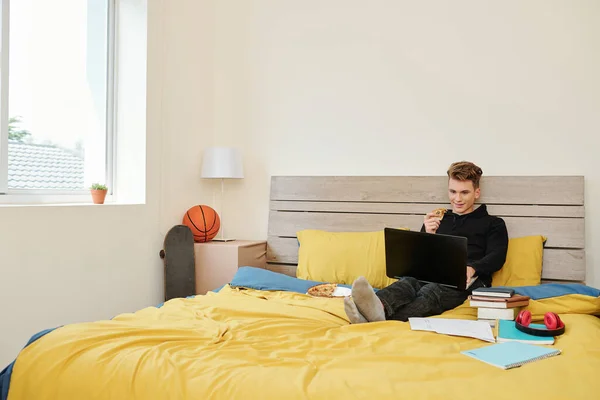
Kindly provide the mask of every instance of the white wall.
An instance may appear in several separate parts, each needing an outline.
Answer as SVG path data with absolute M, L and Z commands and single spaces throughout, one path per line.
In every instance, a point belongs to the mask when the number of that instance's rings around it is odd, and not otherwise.
M 122 172 L 118 175 L 121 197 L 126 202 L 143 204 L 65 207 L 49 206 L 12 207 L 0 205 L 0 303 L 3 307 L 0 322 L 0 370 L 12 361 L 31 336 L 41 330 L 69 323 L 107 319 L 119 314 L 158 304 L 164 299 L 163 266 L 158 256 L 166 232 L 171 226 L 180 222 L 185 207 L 194 204 L 202 189 L 199 179 L 199 155 L 205 142 L 212 139 L 212 75 L 204 72 L 212 70 L 212 41 L 191 39 L 204 36 L 211 29 L 198 25 L 199 15 L 212 22 L 211 1 L 164 2 L 156 0 L 149 3 L 148 18 L 147 125 L 142 122 L 146 111 L 132 90 L 145 75 L 134 69 L 139 59 L 131 59 L 140 49 L 131 49 L 121 60 L 126 63 L 120 74 L 128 93 L 118 98 L 125 109 L 119 120 L 121 152 L 116 155 Z M 122 16 L 144 11 L 146 0 L 121 0 L 123 4 Z M 131 20 L 123 42 L 130 46 L 139 46 L 139 41 L 145 39 L 134 35 Z M 145 192 L 139 197 L 139 176 L 145 176 Z M 139 134 L 140 129 L 147 130 L 145 141 Z M 137 167 L 140 161 L 146 165 L 140 172 Z
M 162 232 L 166 232 L 173 224 L 180 223 L 187 208 L 197 204 L 210 204 L 213 192 L 208 191 L 213 182 L 203 181 L 200 177 L 202 153 L 203 149 L 212 144 L 214 124 L 214 0 L 184 0 L 174 1 L 162 0 L 153 2 L 157 15 L 156 35 L 154 44 L 161 54 L 154 60 L 155 67 L 160 69 L 155 78 L 159 79 L 164 83 L 160 90 L 160 108 L 161 122 L 158 128 L 162 133 L 160 137 L 160 163 L 161 173 L 158 179 L 161 195 L 160 226 Z
M 216 11 L 215 90 L 215 142 L 245 146 L 246 179 L 232 184 L 227 211 L 234 235 L 245 238 L 266 238 L 270 175 L 379 175 L 442 175 L 452 161 L 466 159 L 479 163 L 487 175 L 522 175 L 581 174 L 586 176 L 586 245 L 588 249 L 589 283 L 600 288 L 600 185 L 600 163 L 596 154 L 599 142 L 600 76 L 600 24 L 600 3 L 593 1 L 459 1 L 361 1 L 219 0 Z
M 0 364 L 2 368 L 13 359 L 31 336 L 41 330 L 73 322 L 110 318 L 119 313 L 132 311 L 160 302 L 161 284 L 158 253 L 160 244 L 157 232 L 157 218 L 152 218 L 154 206 L 146 205 L 116 206 L 107 205 L 99 207 L 83 206 L 61 207 L 48 206 L 32 207 L 1 207 L 0 248 L 2 259 L 0 266 L 0 302 L 3 306 L 0 327 Z
M 121 174 L 121 183 L 133 188 L 142 180 L 142 194 L 137 198 L 146 204 L 92 206 L 88 205 L 62 206 L 12 206 L 4 205 L 0 207 L 0 255 L 0 303 L 3 307 L 0 325 L 0 369 L 11 362 L 32 335 L 42 330 L 70 323 L 110 318 L 122 312 L 129 312 L 161 302 L 163 292 L 162 267 L 158 254 L 162 241 L 158 227 L 158 186 L 154 182 L 158 172 L 157 131 L 149 134 L 145 142 L 145 94 L 142 92 L 141 107 L 132 107 L 130 101 L 136 96 L 130 92 L 120 98 L 122 107 L 130 103 L 120 121 L 119 143 L 124 144 L 136 138 L 139 146 L 119 146 L 119 156 L 128 159 L 127 173 Z M 138 0 L 123 0 L 127 11 L 135 11 L 126 22 L 143 23 L 136 35 L 129 29 L 127 47 L 145 47 L 145 2 Z M 121 77 L 133 86 L 146 80 L 142 70 L 132 73 L 131 66 L 136 63 L 131 56 L 127 68 L 121 70 Z M 137 174 L 130 173 L 136 168 Z

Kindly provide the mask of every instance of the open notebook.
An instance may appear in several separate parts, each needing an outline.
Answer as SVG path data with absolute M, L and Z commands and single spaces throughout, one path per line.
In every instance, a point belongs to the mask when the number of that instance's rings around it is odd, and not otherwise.
M 561 351 L 557 349 L 553 349 L 514 341 L 496 344 L 476 349 L 461 352 L 461 353 L 491 365 L 504 369 L 509 369 L 522 366 L 522 365 L 554 356 L 559 355 Z

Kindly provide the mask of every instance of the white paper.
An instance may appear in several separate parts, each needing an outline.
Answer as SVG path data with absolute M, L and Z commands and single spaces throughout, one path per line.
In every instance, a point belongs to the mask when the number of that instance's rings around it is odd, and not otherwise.
M 429 318 L 409 318 L 410 325 L 412 330 L 416 330 L 431 331 L 435 332 L 435 328 L 432 326 L 431 319 Z
M 417 330 L 432 331 L 437 333 L 458 336 L 470 337 L 494 343 L 495 341 L 490 324 L 484 321 L 478 321 L 454 319 L 428 318 L 409 318 L 409 322 L 412 330 Z

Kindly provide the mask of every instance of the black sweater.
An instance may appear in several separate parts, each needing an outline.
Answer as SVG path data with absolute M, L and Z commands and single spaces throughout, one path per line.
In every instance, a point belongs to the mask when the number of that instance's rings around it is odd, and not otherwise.
M 462 215 L 456 214 L 450 210 L 446 213 L 436 233 L 466 237 L 468 240 L 468 265 L 476 270 L 476 274 L 486 285 L 490 287 L 493 273 L 501 269 L 505 262 L 508 245 L 508 235 L 505 223 L 502 218 L 489 215 L 485 205 L 480 205 L 477 209 L 470 213 Z M 425 232 L 424 224 L 420 231 Z

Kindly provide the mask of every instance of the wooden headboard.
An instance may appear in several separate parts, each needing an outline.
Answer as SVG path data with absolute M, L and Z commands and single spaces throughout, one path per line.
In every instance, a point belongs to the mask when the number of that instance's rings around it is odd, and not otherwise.
M 295 232 L 304 229 L 317 229 L 333 231 L 371 231 L 380 230 L 387 226 L 405 227 L 419 231 L 425 214 L 438 207 L 449 207 L 446 176 L 425 176 L 419 177 L 397 176 L 274 176 L 271 180 L 270 208 L 268 226 L 267 257 L 267 268 L 294 276 L 298 258 L 298 245 Z M 545 246 L 542 277 L 544 282 L 551 281 L 584 282 L 586 272 L 585 257 L 584 178 L 580 176 L 491 176 L 482 178 L 480 203 L 486 203 L 490 214 L 504 217 L 510 238 L 531 235 L 543 235 L 548 238 Z

